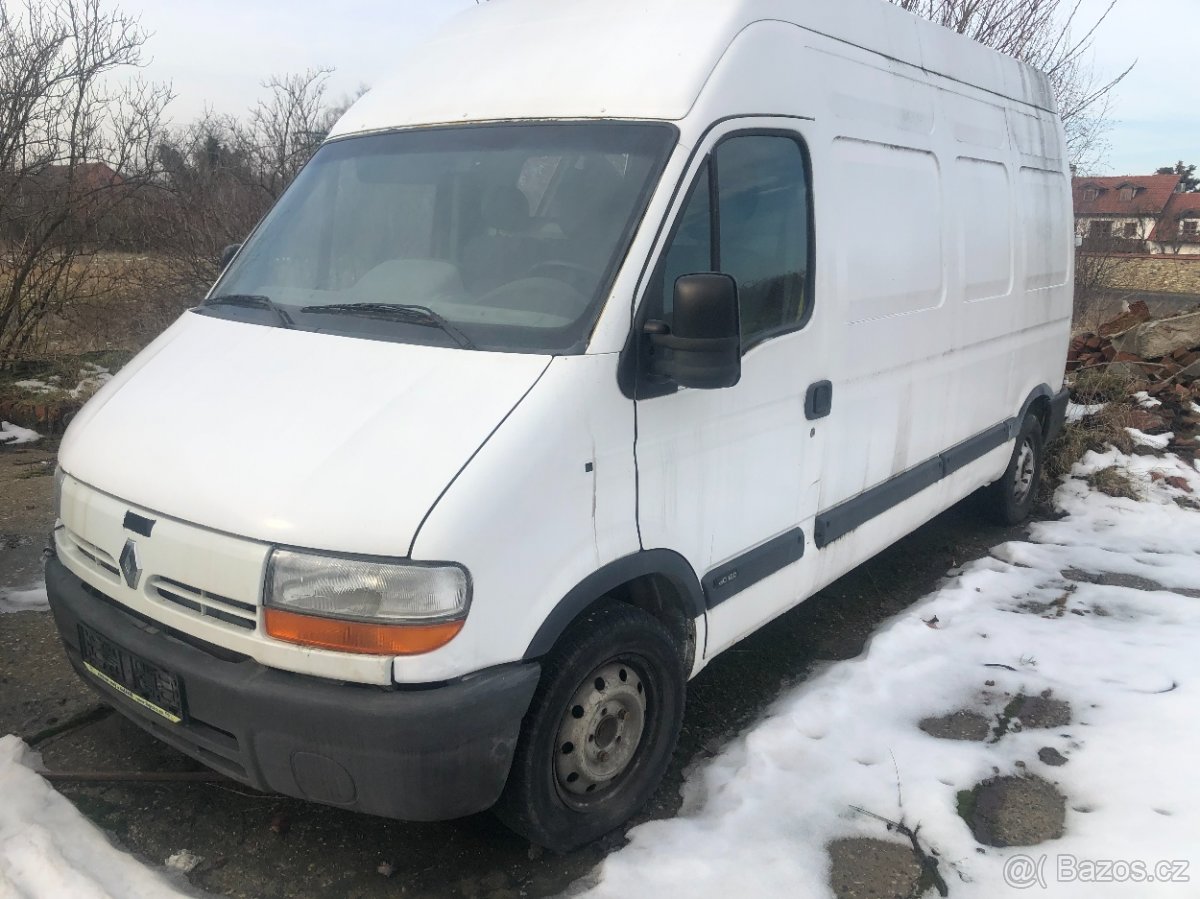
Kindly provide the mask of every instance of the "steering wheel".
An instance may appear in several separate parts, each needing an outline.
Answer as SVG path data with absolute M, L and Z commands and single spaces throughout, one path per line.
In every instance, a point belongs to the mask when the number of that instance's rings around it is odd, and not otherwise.
M 589 292 L 595 285 L 598 279 L 598 273 L 593 269 L 587 266 L 566 260 L 544 260 L 533 265 L 526 273 L 525 277 L 536 277 L 541 276 L 563 281 L 585 293 Z

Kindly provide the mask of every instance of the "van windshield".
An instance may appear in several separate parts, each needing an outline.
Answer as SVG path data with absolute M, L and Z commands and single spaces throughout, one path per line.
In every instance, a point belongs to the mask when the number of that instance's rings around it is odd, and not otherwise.
M 675 139 L 676 130 L 667 124 L 582 122 L 549 124 L 483 125 L 377 134 L 335 140 L 322 147 L 248 241 L 197 312 L 269 325 L 379 339 L 516 352 L 581 353 Z

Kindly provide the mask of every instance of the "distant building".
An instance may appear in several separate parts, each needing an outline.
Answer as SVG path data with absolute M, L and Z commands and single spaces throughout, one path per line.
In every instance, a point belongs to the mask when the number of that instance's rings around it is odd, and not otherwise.
M 1174 193 L 1168 203 L 1163 215 L 1150 238 L 1152 252 L 1168 254 L 1189 255 L 1200 255 L 1200 193 Z
M 1183 193 L 1180 176 L 1166 175 L 1102 177 L 1078 177 L 1072 180 L 1077 235 L 1082 238 L 1084 250 L 1115 253 L 1200 255 L 1200 193 Z
M 74 181 L 81 188 L 87 190 L 95 190 L 123 185 L 125 179 L 105 162 L 79 163 L 74 170 Z M 63 182 L 71 175 L 71 168 L 66 165 L 51 165 L 46 168 L 44 172 L 45 177 L 55 182 Z

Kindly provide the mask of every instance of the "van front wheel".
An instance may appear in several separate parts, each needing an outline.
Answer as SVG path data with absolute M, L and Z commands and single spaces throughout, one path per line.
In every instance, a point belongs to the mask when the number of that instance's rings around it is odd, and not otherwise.
M 507 784 L 495 811 L 504 823 L 536 844 L 561 852 L 577 848 L 617 828 L 635 815 L 655 791 L 670 761 L 681 728 L 686 678 L 679 648 L 665 625 L 636 607 L 613 603 L 599 606 L 574 623 L 544 663 L 542 679 L 527 713 Z
M 1003 477 L 988 488 L 989 504 L 999 522 L 1008 525 L 1015 525 L 1022 522 L 1029 516 L 1036 499 L 1043 471 L 1044 455 L 1044 441 L 1041 422 L 1034 415 L 1028 415 L 1025 419 L 1016 440 L 1013 455 Z

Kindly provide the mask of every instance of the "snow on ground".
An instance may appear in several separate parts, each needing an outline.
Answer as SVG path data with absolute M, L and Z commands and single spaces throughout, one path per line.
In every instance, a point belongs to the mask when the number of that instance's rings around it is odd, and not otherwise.
M 33 611 L 43 611 L 49 609 L 46 589 L 44 583 L 38 583 L 24 589 L 14 589 L 0 587 L 0 614 L 8 612 Z
M 85 399 L 91 396 L 113 377 L 109 369 L 88 362 L 78 372 L 79 381 L 74 388 L 64 387 L 61 376 L 53 375 L 44 380 L 30 379 L 15 382 L 14 386 L 24 391 L 35 395 L 56 394 L 65 394 L 76 399 Z
M 953 899 L 993 899 L 1013 892 L 1005 885 L 1005 864 L 1026 855 L 1047 888 L 1031 892 L 1054 897 L 1197 896 L 1200 882 L 1200 780 L 1193 773 L 1200 746 L 1200 600 L 1169 591 L 1200 586 L 1200 511 L 1181 506 L 1190 496 L 1160 478 L 1178 477 L 1200 496 L 1200 473 L 1174 457 L 1127 457 L 1115 451 L 1089 455 L 1056 492 L 1065 519 L 1033 524 L 1028 541 L 1002 544 L 992 554 L 953 573 L 935 594 L 883 627 L 856 661 L 834 663 L 779 700 L 761 722 L 689 777 L 680 816 L 638 826 L 624 849 L 610 856 L 578 890 L 595 899 L 674 896 L 684 883 L 692 897 L 829 897 L 827 844 L 847 836 L 905 841 L 854 807 L 917 827 L 923 846 L 936 852 Z M 1029 772 L 1055 783 L 1068 800 L 1064 838 L 1025 849 L 982 848 L 956 812 L 956 795 L 995 775 Z M 935 739 L 917 728 L 920 719 L 972 708 L 994 720 L 1013 695 L 1037 696 L 1047 690 L 1071 704 L 1073 723 L 1055 730 L 1022 729 L 995 742 L 953 742 Z M 1068 882 L 1071 856 L 1082 861 L 1189 862 L 1190 883 L 1118 884 Z M 1077 479 L 1113 465 L 1124 467 L 1146 495 L 1143 502 L 1110 498 Z M 1145 579 L 1137 589 L 1067 579 L 1063 572 L 1111 573 Z M 1037 759 L 1042 747 L 1052 747 L 1069 759 L 1065 767 L 1050 768 Z M 1060 859 L 1067 859 L 1066 881 L 1058 877 Z
M 1134 428 L 1127 427 L 1126 430 L 1133 440 L 1135 445 L 1157 450 L 1162 450 L 1166 448 L 1175 437 L 1173 432 L 1166 433 L 1159 435 L 1151 435 Z
M 1104 410 L 1108 405 L 1107 403 L 1093 404 L 1079 404 L 1069 401 L 1066 416 L 1067 422 L 1077 422 L 1089 416 L 1094 415 Z
M 0 445 L 13 446 L 34 443 L 40 439 L 40 435 L 35 431 L 17 426 L 6 421 L 0 421 Z
M 167 879 L 113 846 L 104 834 L 82 816 L 71 804 L 35 772 L 41 760 L 15 736 L 0 737 L 0 860 L 0 898 L 5 899 L 54 899 L 59 896 L 74 899 L 165 899 L 182 896 Z
M 1161 401 L 1153 397 L 1146 391 L 1142 391 L 1134 394 L 1134 398 L 1142 409 L 1154 409 L 1163 405 Z

